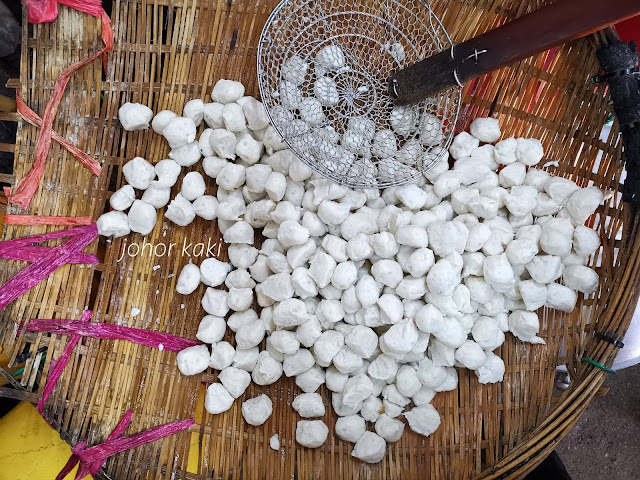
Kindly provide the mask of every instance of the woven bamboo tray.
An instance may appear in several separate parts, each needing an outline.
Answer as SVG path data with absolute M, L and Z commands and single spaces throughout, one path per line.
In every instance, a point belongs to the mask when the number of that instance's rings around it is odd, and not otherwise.
M 387 458 L 371 466 L 350 458 L 351 445 L 333 436 L 334 414 L 329 411 L 324 419 L 331 431 L 327 443 L 314 451 L 295 444 L 296 415 L 290 404 L 297 390 L 293 380 L 284 378 L 267 388 L 251 386 L 245 396 L 267 393 L 274 400 L 274 414 L 263 427 L 250 427 L 242 420 L 239 401 L 223 415 L 210 416 L 197 403 L 206 385 L 216 380 L 213 373 L 188 378 L 177 373 L 174 354 L 125 342 L 88 339 L 78 345 L 44 411 L 52 423 L 71 444 L 88 437 L 90 444 L 102 441 L 129 407 L 135 412 L 129 433 L 183 418 L 195 418 L 196 424 L 188 431 L 110 458 L 102 471 L 112 479 L 157 478 L 287 479 L 291 478 L 462 479 L 519 478 L 535 467 L 569 431 L 600 387 L 606 374 L 580 361 L 583 355 L 609 365 L 615 355 L 614 347 L 594 340 L 593 331 L 625 332 L 638 298 L 638 216 L 618 200 L 623 166 L 616 124 L 605 142 L 597 138 L 612 109 L 602 87 L 594 89 L 588 78 L 599 70 L 595 55 L 596 37 L 578 41 L 484 77 L 465 90 L 460 129 L 477 115 L 486 115 L 493 100 L 505 135 L 540 137 L 546 149 L 550 174 L 566 176 L 583 186 L 592 183 L 614 194 L 590 221 L 601 235 L 603 247 L 593 260 L 601 277 L 600 290 L 568 315 L 544 309 L 541 334 L 546 346 L 523 344 L 509 335 L 500 353 L 506 364 L 504 383 L 482 386 L 469 371 L 461 370 L 459 390 L 438 394 L 433 402 L 443 418 L 438 432 L 426 439 L 407 430 L 400 441 L 389 446 Z M 122 184 L 121 166 L 130 158 L 141 155 L 154 163 L 167 156 L 169 146 L 152 131 L 124 132 L 117 122 L 117 108 L 126 101 L 142 102 L 156 111 L 167 108 L 179 111 L 189 98 L 206 98 L 219 77 L 242 80 L 249 94 L 256 95 L 256 49 L 261 28 L 277 0 L 115 0 L 112 15 L 115 43 L 105 75 L 98 60 L 74 74 L 61 104 L 54 128 L 104 165 L 102 177 L 95 178 L 54 142 L 42 183 L 28 213 L 41 215 L 98 216 L 108 207 L 108 195 Z M 94 267 L 64 266 L 0 313 L 0 341 L 13 357 L 25 351 L 33 353 L 24 370 L 22 399 L 38 399 L 52 359 L 59 356 L 69 337 L 36 333 L 16 334 L 17 321 L 32 318 L 80 318 L 83 308 L 94 310 L 93 321 L 127 325 L 194 338 L 201 316 L 202 287 L 188 298 L 175 293 L 176 276 L 189 257 L 180 255 L 118 259 L 127 240 L 120 239 L 108 244 L 103 237 L 85 250 L 97 253 L 102 263 Z M 99 21 L 61 6 L 57 22 L 24 28 L 20 88 L 23 99 L 36 112 L 42 114 L 56 78 L 66 66 L 101 48 Z M 498 0 L 432 0 L 432 6 L 455 41 L 460 42 L 543 5 L 542 1 Z M 215 242 L 223 259 L 227 254 L 215 224 L 198 219 L 185 229 L 163 220 L 145 240 L 152 243 Z M 20 122 L 16 148 L 15 177 L 23 178 L 32 161 L 38 130 Z M 553 389 L 555 366 L 566 363 L 573 380 L 561 397 Z M 52 227 L 5 226 L 2 239 L 43 233 Z M 25 264 L 1 260 L 0 279 L 3 283 Z M 283 450 L 275 453 L 268 446 L 269 436 L 279 432 Z M 45 344 L 49 349 L 45 362 L 34 352 Z M 139 235 L 131 235 L 128 242 L 143 242 Z M 131 318 L 132 307 L 142 312 Z M 330 405 L 327 390 L 320 390 Z

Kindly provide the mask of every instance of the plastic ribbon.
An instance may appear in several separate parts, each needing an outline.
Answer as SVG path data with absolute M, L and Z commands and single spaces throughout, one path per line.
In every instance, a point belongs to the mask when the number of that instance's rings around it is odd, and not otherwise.
M 92 225 L 92 216 L 83 217 L 46 216 L 26 215 L 19 215 L 7 214 L 4 218 L 4 223 L 14 225 L 45 225 L 68 226 L 73 226 Z
M 51 394 L 69 359 L 75 347 L 81 338 L 81 335 L 72 335 L 58 360 L 51 359 L 51 365 L 42 396 L 38 402 L 37 407 L 38 412 L 44 417 L 43 412 L 43 408 L 45 403 Z M 86 323 L 90 321 L 93 311 L 85 310 L 80 321 Z
M 42 127 L 36 145 L 36 153 L 33 166 L 18 185 L 15 194 L 11 195 L 4 189 L 10 201 L 24 208 L 28 207 L 41 181 L 52 139 L 58 142 L 96 175 L 100 175 L 101 167 L 96 161 L 52 130 L 58 106 L 71 75 L 79 69 L 113 48 L 113 35 L 109 18 L 98 0 L 24 0 L 28 7 L 28 23 L 43 23 L 55 20 L 58 14 L 58 3 L 102 19 L 102 37 L 105 47 L 94 55 L 65 69 L 56 82 L 53 94 L 41 119 L 16 95 L 20 115 L 29 123 Z M 48 234 L 0 242 L 0 258 L 33 261 L 31 265 L 0 287 L 0 309 L 34 286 L 60 266 L 67 263 L 99 263 L 95 256 L 79 252 L 97 236 L 97 226 L 91 225 Z M 131 436 L 122 436 L 131 421 L 132 413 L 129 409 L 104 443 L 93 447 L 87 447 L 87 441 L 79 442 L 72 450 L 73 454 L 55 480 L 63 480 L 79 462 L 80 466 L 75 478 L 80 479 L 89 474 L 96 475 L 108 457 L 127 450 L 165 437 L 186 429 L 196 422 L 190 419 L 159 426 Z M 85 333 L 89 336 L 90 325 L 105 327 L 118 327 L 111 338 L 146 340 L 137 343 L 159 347 L 161 343 L 168 350 L 178 351 L 197 342 L 165 334 L 118 326 L 110 326 L 90 323 L 91 311 L 85 311 L 79 324 L 89 328 Z M 75 346 L 83 335 L 80 331 L 73 335 L 57 362 L 52 361 L 52 366 L 42 399 L 38 402 L 38 409 L 42 414 L 42 407 L 53 390 Z M 73 237 L 58 248 L 33 247 L 29 244 L 56 238 L 64 238 L 69 236 Z M 54 217 L 48 217 L 28 224 L 52 221 Z M 24 217 L 14 220 L 25 221 Z
M 52 139 L 68 150 L 79 162 L 91 171 L 94 175 L 99 176 L 101 173 L 102 167 L 95 159 L 81 150 L 76 146 L 56 132 L 52 130 Z M 17 89 L 16 94 L 16 98 L 17 110 L 23 119 L 33 126 L 40 127 L 42 126 L 42 118 L 38 116 L 35 112 L 28 107 L 21 98 Z
M 63 480 L 79 462 L 80 465 L 74 479 L 80 479 L 88 475 L 96 475 L 108 457 L 116 454 L 154 441 L 187 429 L 195 423 L 193 419 L 189 419 L 158 426 L 137 434 L 126 436 L 122 435 L 131 422 L 132 412 L 128 410 L 104 443 L 87 448 L 87 441 L 79 442 L 72 450 L 73 454 L 56 478 L 56 480 Z
M 118 340 L 125 340 L 149 347 L 178 352 L 190 346 L 199 345 L 197 341 L 181 337 L 177 337 L 170 334 L 117 325 L 100 323 L 88 323 L 81 321 L 73 321 L 57 319 L 31 319 L 25 330 L 36 332 L 49 332 L 53 334 L 67 334 L 89 337 Z
M 81 441 L 72 450 L 72 454 L 67 463 L 60 472 L 56 478 L 56 480 L 63 480 L 80 461 L 81 459 L 78 453 L 87 447 L 87 441 Z M 127 410 L 125 414 L 108 437 L 107 436 L 107 441 L 121 436 L 129 425 L 132 418 L 132 410 Z M 82 478 L 77 473 L 75 478 Z
M 57 334 L 73 333 L 62 354 L 57 361 L 52 359 L 51 366 L 43 392 L 37 406 L 38 412 L 47 420 L 43 413 L 43 406 L 53 391 L 75 347 L 83 336 L 128 340 L 157 348 L 161 345 L 168 350 L 175 351 L 197 344 L 195 341 L 160 333 L 114 325 L 91 323 L 92 311 L 85 310 L 80 321 L 72 321 L 52 319 L 30 319 L 27 331 L 47 331 Z M 63 480 L 79 462 L 80 466 L 74 478 L 80 479 L 88 475 L 96 475 L 108 457 L 121 452 L 156 440 L 188 428 L 195 423 L 193 419 L 162 425 L 134 435 L 121 437 L 131 421 L 132 413 L 129 409 L 103 444 L 87 448 L 87 441 L 79 442 L 72 450 L 72 455 L 55 480 Z
M 0 258 L 29 261 L 33 262 L 0 287 L 0 310 L 33 287 L 60 267 L 69 263 L 98 264 L 99 260 L 95 255 L 85 254 L 81 251 L 98 236 L 97 226 L 93 224 L 40 235 L 26 237 L 0 242 Z M 49 239 L 70 238 L 58 247 L 38 247 L 32 245 Z
M 52 126 L 55 119 L 60 101 L 72 74 L 76 71 L 112 49 L 113 45 L 113 32 L 110 25 L 110 20 L 99 1 L 62 0 L 57 2 L 50 0 L 31 0 L 27 1 L 28 9 L 28 18 L 31 23 L 41 23 L 54 20 L 57 16 L 57 3 L 63 4 L 94 16 L 100 17 L 102 29 L 101 37 L 105 45 L 104 48 L 89 57 L 66 68 L 56 81 L 53 93 L 45 109 L 42 119 L 42 126 L 37 140 L 33 165 L 29 171 L 20 181 L 14 193 L 8 196 L 9 201 L 23 208 L 27 208 L 39 186 L 43 175 L 52 139 Z

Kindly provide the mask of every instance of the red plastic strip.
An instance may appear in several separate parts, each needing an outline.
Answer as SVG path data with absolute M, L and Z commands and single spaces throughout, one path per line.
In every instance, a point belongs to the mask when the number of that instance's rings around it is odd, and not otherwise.
M 121 419 L 107 439 L 108 440 L 114 439 L 122 436 L 130 424 L 132 419 L 133 412 L 131 410 L 127 410 L 125 414 L 122 419 Z
M 75 235 L 79 235 L 92 232 L 91 226 L 86 227 L 81 227 L 52 232 L 45 234 L 19 238 L 0 242 L 0 258 L 33 262 L 37 260 L 48 253 L 51 249 L 50 247 L 30 246 L 35 243 L 41 243 L 48 240 L 70 237 Z M 83 253 L 78 253 L 69 257 L 68 263 L 93 264 L 99 263 L 98 259 L 95 255 Z
M 92 217 L 89 216 L 85 217 L 74 217 L 52 216 L 20 215 L 7 214 L 4 218 L 4 224 L 21 225 L 47 225 L 70 226 L 92 225 Z
M 87 168 L 95 175 L 100 176 L 102 168 L 100 164 L 95 159 L 84 152 L 56 132 L 52 130 L 52 139 L 54 140 L 65 148 L 83 165 Z M 24 102 L 19 95 L 19 91 L 16 89 L 16 97 L 17 111 L 25 121 L 36 127 L 42 127 L 42 119 L 32 110 Z
M 79 442 L 72 450 L 72 454 L 68 462 L 57 476 L 55 480 L 62 480 L 72 471 L 76 464 L 81 463 L 74 479 L 81 479 L 88 475 L 96 476 L 107 458 L 116 454 L 160 439 L 187 429 L 196 423 L 193 419 L 189 419 L 158 426 L 137 434 L 123 436 L 124 432 L 131 423 L 132 413 L 129 409 L 103 444 L 87 448 L 87 441 Z
M 107 436 L 107 441 L 121 437 L 130 424 L 132 419 L 132 410 L 127 410 L 122 418 L 108 437 Z M 86 447 L 88 442 L 84 441 L 75 446 L 72 450 L 72 458 L 77 457 L 78 461 L 82 461 L 80 454 Z M 106 459 L 101 461 L 99 460 L 88 465 L 89 468 L 99 470 Z M 80 476 L 75 478 L 81 478 Z
M 9 304 L 24 293 L 32 288 L 58 268 L 77 259 L 77 255 L 99 235 L 95 224 L 83 227 L 78 227 L 48 234 L 41 235 L 0 242 L 0 257 L 2 257 L 2 250 L 22 248 L 28 244 L 53 238 L 71 238 L 58 247 L 49 248 L 46 253 L 21 271 L 0 287 L 0 310 Z M 99 262 L 96 256 L 94 264 Z
M 72 321 L 60 319 L 30 319 L 26 329 L 33 332 L 49 332 L 53 334 L 68 334 L 107 339 L 130 341 L 153 348 L 158 348 L 162 345 L 163 350 L 178 352 L 190 346 L 199 345 L 197 341 L 181 337 L 177 337 L 170 334 L 117 325 L 100 323 L 86 323 L 79 321 Z
M 94 231 L 97 233 L 97 229 L 96 225 L 92 225 L 88 226 L 78 227 L 53 232 L 25 237 L 22 237 L 10 240 L 0 241 L 0 258 L 2 255 L 3 250 L 16 248 L 37 243 L 41 243 L 50 240 L 64 238 L 91 233 Z
M 43 409 L 45 403 L 53 391 L 57 382 L 63 371 L 76 345 L 81 339 L 81 335 L 72 335 L 58 360 L 51 360 L 51 366 L 42 395 L 37 405 L 37 410 L 44 418 Z M 85 310 L 80 321 L 87 324 L 90 321 L 93 311 Z
M 8 197 L 9 201 L 23 208 L 27 208 L 39 186 L 43 175 L 52 139 L 52 124 L 55 119 L 60 101 L 72 74 L 76 71 L 112 49 L 113 45 L 113 34 L 109 18 L 103 10 L 101 14 L 102 38 L 106 46 L 88 58 L 66 68 L 56 81 L 53 93 L 42 118 L 42 127 L 39 134 L 36 146 L 34 162 L 32 167 L 19 183 L 14 193 Z
M 82 441 L 75 446 L 72 450 L 72 454 L 67 463 L 63 469 L 56 478 L 56 480 L 62 480 L 72 471 L 76 464 L 82 461 L 80 454 L 82 451 L 86 449 L 87 441 Z M 123 417 L 108 437 L 107 440 L 118 438 L 122 435 L 131 422 L 132 416 L 132 411 L 128 409 Z M 90 469 L 95 469 L 99 470 L 104 462 L 103 460 L 98 464 L 99 460 L 88 465 Z
M 116 454 L 160 439 L 187 429 L 195 423 L 193 419 L 188 419 L 155 427 L 140 433 L 127 436 L 121 436 L 117 438 L 109 438 L 102 444 L 87 448 L 78 449 L 74 449 L 74 453 L 80 457 L 80 465 L 75 478 L 81 479 L 88 475 L 96 475 L 107 458 Z
M 8 249 L 7 251 L 3 251 L 0 258 L 12 260 L 34 262 L 47 253 L 49 247 L 45 247 L 27 246 L 17 250 Z M 70 257 L 68 263 L 71 264 L 81 264 L 92 265 L 100 262 L 94 254 L 79 253 Z
M 57 475 L 55 480 L 64 480 L 67 476 L 80 461 L 80 457 L 73 452 L 69 459 L 61 471 Z M 85 448 L 87 444 L 87 440 L 77 443 L 75 448 Z

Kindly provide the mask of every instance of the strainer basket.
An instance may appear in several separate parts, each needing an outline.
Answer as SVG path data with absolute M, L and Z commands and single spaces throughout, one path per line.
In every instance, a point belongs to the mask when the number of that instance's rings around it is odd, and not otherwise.
M 403 184 L 416 179 L 443 158 L 452 139 L 460 103 L 461 88 L 455 87 L 411 106 L 394 108 L 393 99 L 389 93 L 389 77 L 396 71 L 452 47 L 451 39 L 428 3 L 417 0 L 386 0 L 373 2 L 365 0 L 284 0 L 273 10 L 264 26 L 258 47 L 257 70 L 261 96 L 272 123 L 292 151 L 311 168 L 336 182 L 355 188 L 379 188 Z M 330 102 L 317 91 L 324 80 L 336 95 Z

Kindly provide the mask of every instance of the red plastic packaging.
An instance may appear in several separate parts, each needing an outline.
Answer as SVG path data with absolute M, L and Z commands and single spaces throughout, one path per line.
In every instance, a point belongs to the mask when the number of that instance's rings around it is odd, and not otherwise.
M 58 17 L 58 4 L 62 4 L 98 18 L 104 11 L 100 0 L 22 0 L 27 5 L 28 17 L 28 22 L 34 24 L 52 22 Z

